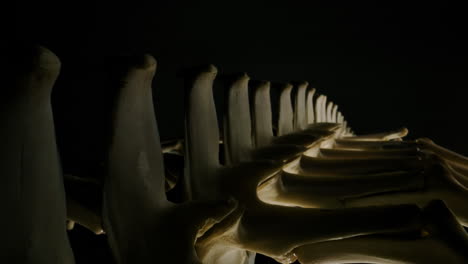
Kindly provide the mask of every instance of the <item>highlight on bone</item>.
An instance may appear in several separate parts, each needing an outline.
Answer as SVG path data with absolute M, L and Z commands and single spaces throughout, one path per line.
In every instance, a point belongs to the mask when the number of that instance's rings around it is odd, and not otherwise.
M 271 81 L 257 80 L 248 74 L 224 75 L 213 65 L 193 69 L 184 74 L 185 102 L 185 136 L 160 142 L 153 100 L 153 81 L 158 63 L 151 55 L 118 58 L 108 70 L 111 107 L 109 143 L 106 149 L 105 173 L 102 180 L 62 173 L 56 143 L 50 94 L 60 69 L 59 59 L 47 48 L 39 47 L 13 58 L 11 82 L 0 99 L 0 119 L 5 126 L 0 130 L 3 140 L 0 168 L 4 179 L 3 192 L 4 209 L 10 213 L 0 221 L 6 228 L 1 240 L 0 261 L 7 263 L 75 263 L 67 234 L 78 224 L 106 238 L 115 263 L 165 263 L 254 264 L 258 253 L 283 263 L 468 263 L 468 237 L 464 228 L 468 225 L 468 158 L 436 144 L 429 139 L 404 140 L 409 130 L 405 128 L 371 134 L 356 135 L 334 101 L 306 81 L 281 83 L 278 99 L 270 95 Z M 77 193 L 68 192 L 67 185 L 97 190 L 102 199 L 102 206 L 90 206 L 82 201 L 87 192 Z M 224 98 L 221 112 L 217 112 L 213 89 L 215 80 L 223 80 Z M 185 199 L 177 203 L 169 201 L 168 192 L 180 190 Z

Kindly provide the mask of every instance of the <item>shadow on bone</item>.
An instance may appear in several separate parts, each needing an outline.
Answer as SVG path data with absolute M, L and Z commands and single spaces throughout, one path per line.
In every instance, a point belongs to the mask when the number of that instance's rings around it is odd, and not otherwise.
M 156 70 L 156 60 L 148 54 L 135 60 L 122 61 L 123 75 L 116 75 L 119 86 L 113 87 L 118 90 L 113 110 L 112 139 L 108 154 L 108 169 L 104 184 L 103 203 L 103 220 L 110 247 L 117 263 L 149 263 L 157 260 L 166 263 L 200 263 L 194 249 L 195 239 L 237 207 L 233 200 L 192 201 L 181 204 L 174 204 L 166 200 L 165 191 L 165 179 L 162 154 L 152 100 L 152 80 Z
M 1 143 L 2 147 L 0 163 L 0 173 L 2 177 L 1 201 L 3 210 L 9 213 L 1 217 L 0 222 L 4 228 L 1 239 L 0 262 L 5 263 L 42 263 L 47 264 L 74 263 L 73 255 L 66 232 L 66 205 L 62 174 L 57 150 L 53 116 L 50 97 L 53 86 L 60 72 L 61 64 L 56 55 L 44 47 L 36 47 L 23 50 L 19 53 L 13 52 L 9 54 L 8 66 L 12 73 L 7 75 L 7 80 L 12 79 L 2 90 L 2 97 L 0 97 L 0 118 L 2 125 L 0 132 Z
M 291 250 L 298 246 L 310 243 L 345 237 L 367 234 L 392 232 L 418 228 L 419 211 L 416 207 L 409 205 L 403 205 L 392 207 L 376 207 L 334 210 L 309 209 L 274 206 L 262 203 L 258 198 L 256 192 L 259 182 L 277 173 L 282 167 L 281 163 L 262 161 L 249 162 L 223 168 L 219 163 L 218 156 L 218 144 L 219 134 L 212 92 L 212 87 L 217 71 L 214 66 L 209 66 L 196 75 L 187 83 L 186 132 L 187 161 L 188 163 L 187 178 L 190 182 L 194 198 L 204 197 L 213 199 L 230 195 L 239 201 L 239 209 L 211 229 L 197 241 L 197 251 L 201 259 L 207 263 L 214 263 L 216 257 L 210 254 L 221 241 L 235 247 L 264 254 L 284 262 L 291 259 Z M 350 219 L 345 226 L 342 221 L 343 217 Z

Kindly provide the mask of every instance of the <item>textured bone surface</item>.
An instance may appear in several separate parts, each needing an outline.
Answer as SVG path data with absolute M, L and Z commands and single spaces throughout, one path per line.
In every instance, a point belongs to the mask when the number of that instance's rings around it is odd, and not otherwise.
M 240 209 L 208 232 L 197 241 L 197 251 L 202 261 L 209 263 L 216 263 L 219 259 L 228 255 L 234 255 L 232 248 L 241 248 L 265 254 L 285 263 L 291 260 L 291 250 L 301 245 L 333 239 L 360 235 L 411 229 L 417 226 L 419 212 L 414 206 L 378 207 L 332 210 L 309 209 L 286 207 L 265 204 L 258 200 L 256 191 L 259 183 L 275 175 L 282 167 L 282 163 L 264 162 L 257 161 L 221 168 L 217 155 L 211 155 L 212 160 L 204 159 L 198 159 L 208 146 L 212 147 L 211 151 L 218 153 L 217 137 L 209 137 L 217 132 L 217 119 L 213 101 L 212 90 L 213 82 L 216 76 L 216 68 L 211 66 L 197 74 L 189 85 L 187 114 L 187 153 L 190 153 L 188 176 L 191 182 L 195 197 L 218 198 L 229 195 L 238 200 Z M 388 221 L 396 213 L 400 219 L 396 221 Z M 341 224 L 343 217 L 348 217 L 349 223 L 345 225 Z M 219 247 L 218 243 L 227 243 L 226 247 Z
M 61 173 L 50 98 L 51 91 L 60 69 L 60 62 L 52 52 L 40 47 L 19 55 L 13 54 L 11 79 L 0 99 L 1 137 L 3 141 L 0 168 L 3 179 L 2 199 L 4 210 L 9 213 L 0 222 L 5 227 L 0 250 L 0 263 L 74 263 L 66 231 L 73 229 L 76 223 L 106 238 L 116 263 L 167 263 L 254 264 L 257 252 L 283 263 L 381 263 L 387 264 L 468 263 L 468 238 L 463 225 L 468 226 L 468 158 L 436 144 L 429 139 L 402 140 L 409 133 L 406 128 L 366 135 L 356 135 L 336 105 L 323 94 L 314 97 L 315 89 L 309 88 L 307 82 L 294 82 L 283 84 L 278 100 L 270 98 L 270 81 L 251 81 L 247 73 L 225 79 L 223 126 L 219 127 L 213 92 L 213 83 L 217 76 L 217 69 L 213 65 L 199 69 L 186 76 L 185 139 L 173 138 L 161 144 L 153 104 L 152 83 L 156 70 L 156 61 L 151 55 L 121 58 L 107 68 L 112 99 L 109 141 L 106 151 L 104 181 Z M 68 184 L 80 184 L 97 189 L 103 200 L 102 210 L 98 205 L 91 210 L 79 202 L 88 192 L 69 193 Z M 181 197 L 176 204 L 169 201 L 174 190 L 180 192 Z M 279 111 L 276 125 L 272 121 L 272 110 Z M 278 129 L 278 137 L 272 132 L 275 125 Z
M 432 201 L 424 210 L 425 218 L 429 220 L 425 225 L 423 231 L 419 233 L 401 236 L 364 236 L 346 239 L 318 243 L 297 248 L 294 251 L 301 263 L 321 264 L 330 263 L 380 263 L 389 264 L 426 263 L 430 264 L 447 263 L 459 264 L 468 262 L 468 254 L 466 250 L 468 243 L 468 237 L 466 233 L 456 220 L 454 216 L 442 201 Z
M 104 206 L 103 210 L 104 226 L 112 252 L 117 263 L 149 263 L 156 260 L 166 263 L 200 263 L 194 251 L 194 245 L 197 235 L 206 228 L 221 220 L 235 208 L 235 203 L 225 201 L 203 202 L 192 201 L 184 204 L 173 204 L 167 201 L 165 195 L 163 162 L 156 121 L 154 114 L 151 92 L 151 84 L 156 68 L 156 61 L 151 56 L 147 55 L 129 64 L 126 73 L 122 78 L 122 87 L 115 87 L 119 92 L 115 103 L 112 138 L 112 143 L 109 151 L 108 174 L 105 179 L 104 192 Z M 133 135 L 130 141 L 127 135 Z
M 66 219 L 65 194 L 61 169 L 57 150 L 50 97 L 52 88 L 59 73 L 61 64 L 58 58 L 50 51 L 42 47 L 38 47 L 31 50 L 27 50 L 22 54 L 9 54 L 16 57 L 9 63 L 14 71 L 12 76 L 14 79 L 9 87 L 3 87 L 0 102 L 0 121 L 2 125 L 0 136 L 2 143 L 0 165 L 0 173 L 2 177 L 1 192 L 2 210 L 9 213 L 2 216 L 0 222 L 4 229 L 1 239 L 0 262 L 5 263 L 42 263 L 47 264 L 74 263 L 73 256 L 66 233 Z

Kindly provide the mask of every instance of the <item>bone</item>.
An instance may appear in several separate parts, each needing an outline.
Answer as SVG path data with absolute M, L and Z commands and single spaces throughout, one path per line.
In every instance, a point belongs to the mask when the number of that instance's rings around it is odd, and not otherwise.
M 296 84 L 293 101 L 294 99 L 294 129 L 295 131 L 299 131 L 304 130 L 307 126 L 307 118 L 306 99 L 306 95 L 308 84 L 308 82 L 303 82 Z
M 426 138 L 421 138 L 416 140 L 416 142 L 420 148 L 426 151 L 429 151 L 433 153 L 449 163 L 455 166 L 468 169 L 468 158 L 462 155 L 438 145 L 431 140 Z
M 332 113 L 334 105 L 332 101 L 328 102 L 326 112 L 326 121 L 330 123 L 333 122 Z
M 272 119 L 271 107 L 270 94 L 270 82 L 265 81 L 261 81 L 254 85 L 254 97 L 252 106 L 253 110 L 252 118 L 253 130 L 253 137 L 255 144 L 254 144 L 256 148 L 265 146 L 270 144 L 273 138 Z
M 228 196 L 232 196 L 239 201 L 239 210 L 228 217 L 227 223 L 221 223 L 215 226 L 197 241 L 197 252 L 203 261 L 207 260 L 210 250 L 218 250 L 218 256 L 225 256 L 230 250 L 222 251 L 227 248 L 236 247 L 265 254 L 279 260 L 284 260 L 290 257 L 289 253 L 299 245 L 343 237 L 411 229 L 418 226 L 419 211 L 416 207 L 406 205 L 391 207 L 379 207 L 361 208 L 326 211 L 314 209 L 293 208 L 269 205 L 259 202 L 256 191 L 259 184 L 275 175 L 282 167 L 282 163 L 255 161 L 227 167 L 221 167 L 215 154 L 209 157 L 213 160 L 204 160 L 205 170 L 199 170 L 201 165 L 194 166 L 193 157 L 198 157 L 206 151 L 206 147 L 216 143 L 217 137 L 210 136 L 218 129 L 216 114 L 211 91 L 216 72 L 213 66 L 210 71 L 201 72 L 195 79 L 187 95 L 189 104 L 186 108 L 189 127 L 187 137 L 187 152 L 192 155 L 189 161 L 188 173 L 193 186 L 200 188 L 200 192 L 193 192 L 199 195 L 211 199 Z M 214 241 L 231 244 L 217 249 Z M 342 218 L 350 219 L 348 225 L 343 225 Z M 203 145 L 195 145 L 194 142 L 203 142 Z M 205 133 L 193 133 L 201 130 Z M 398 215 L 399 219 L 395 219 L 394 215 Z M 214 154 L 219 150 L 213 149 Z
M 127 70 L 123 76 L 118 76 L 120 87 L 113 87 L 119 90 L 113 111 L 112 134 L 112 142 L 109 148 L 108 171 L 104 182 L 103 215 L 104 229 L 108 237 L 108 241 L 116 263 L 149 263 L 156 260 L 166 263 L 201 263 L 195 253 L 194 245 L 197 237 L 207 231 L 211 226 L 220 221 L 235 209 L 235 202 L 221 201 L 193 201 L 181 204 L 173 204 L 167 201 L 165 195 L 165 181 L 161 147 L 153 107 L 151 85 L 156 68 L 156 60 L 149 55 L 122 65 Z M 131 141 L 127 136 L 132 135 Z
M 365 206 L 369 206 L 387 204 L 411 203 L 423 206 L 430 201 L 436 199 L 443 200 L 454 213 L 461 224 L 468 227 L 468 211 L 466 207 L 466 202 L 468 198 L 468 186 L 459 180 L 461 176 L 456 174 L 458 172 L 452 169 L 443 162 L 429 157 L 425 159 L 429 161 L 424 171 L 425 182 L 425 188 L 419 191 L 405 192 L 381 193 L 364 197 L 345 199 L 344 202 L 346 207 Z
M 324 99 L 325 99 L 324 95 L 318 95 L 315 102 L 315 121 L 316 123 L 325 122 L 322 119 L 322 104 Z
M 250 160 L 253 143 L 252 142 L 251 123 L 248 86 L 249 78 L 246 74 L 242 74 L 229 83 L 229 87 L 227 93 L 226 107 L 224 121 L 225 127 L 224 131 L 228 133 L 225 137 L 225 149 L 229 152 L 228 155 L 229 159 L 226 165 L 235 164 Z
M 346 140 L 377 141 L 387 141 L 391 140 L 400 139 L 404 137 L 408 134 L 408 129 L 406 128 L 401 128 L 396 130 L 380 133 L 364 135 L 355 136 L 351 137 L 344 137 L 341 139 Z M 352 131 L 348 131 L 349 134 Z
M 338 114 L 337 122 L 339 123 L 343 123 L 344 119 L 343 114 L 342 116 L 341 112 L 338 111 L 338 112 L 337 116 Z
M 3 86 L 2 95 L 0 99 L 0 119 L 2 126 L 0 134 L 2 148 L 0 162 L 0 174 L 2 178 L 1 192 L 2 210 L 7 213 L 1 217 L 0 223 L 4 228 L 0 242 L 2 246 L 0 250 L 0 263 L 32 263 L 43 264 L 75 263 L 66 232 L 66 215 L 65 194 L 61 169 L 55 136 L 54 123 L 50 97 L 53 86 L 60 72 L 61 63 L 55 54 L 43 47 L 37 47 L 30 50 L 26 50 L 21 54 L 11 54 L 11 61 L 7 61 L 7 65 L 13 72 L 5 78 L 13 80 Z
M 327 122 L 327 99 L 328 99 L 326 95 L 325 95 L 322 100 L 321 105 L 321 122 Z
M 291 91 L 293 87 L 291 84 L 286 84 L 282 87 L 278 104 L 279 113 L 278 122 L 278 131 L 277 135 L 282 136 L 294 132 L 293 122 L 294 118 L 294 114 L 291 101 Z
M 325 148 L 321 148 L 319 154 L 320 157 L 331 158 L 381 158 L 388 157 L 411 156 L 415 156 L 419 153 L 417 149 L 408 147 L 407 148 L 395 149 L 369 149 L 365 150 L 347 149 L 331 148 L 333 149 Z
M 424 214 L 428 220 L 426 225 L 419 234 L 405 234 L 393 236 L 364 236 L 312 244 L 297 248 L 294 252 L 300 263 L 306 264 L 345 263 L 375 263 L 396 264 L 413 263 L 411 264 L 466 263 L 468 260 L 468 255 L 465 249 L 468 245 L 468 238 L 466 233 L 463 229 L 457 222 L 452 212 L 440 201 L 434 201 L 424 208 Z
M 243 162 L 249 161 L 253 159 L 266 159 L 280 161 L 288 161 L 297 157 L 307 148 L 290 144 L 269 144 L 262 147 L 255 148 L 252 141 L 252 132 L 248 88 L 248 83 L 249 79 L 247 75 L 243 74 L 232 79 L 227 82 L 228 88 L 226 101 L 227 103 L 225 112 L 224 121 L 225 143 L 225 149 L 230 160 L 225 165 L 237 164 Z M 271 110 L 264 108 L 260 98 L 256 98 L 256 102 L 253 103 L 253 107 L 256 107 L 258 112 L 264 112 L 271 117 Z M 254 119 L 260 123 L 253 122 L 255 127 L 271 128 L 271 120 L 269 125 L 265 125 L 264 119 Z M 270 135 L 272 132 L 270 129 L 270 133 L 263 131 Z M 262 138 L 259 134 L 257 138 Z
M 337 117 L 338 105 L 335 104 L 333 107 L 331 115 L 331 122 L 333 123 L 337 123 Z
M 358 140 L 340 139 L 336 139 L 334 146 L 337 148 L 355 149 L 359 150 L 374 149 L 398 149 L 411 147 L 414 148 L 418 147 L 416 143 L 412 141 L 366 141 Z
M 73 229 L 74 223 L 78 223 L 83 226 L 97 235 L 104 234 L 102 226 L 102 220 L 99 212 L 93 211 L 85 207 L 74 199 L 68 196 L 66 200 L 67 212 L 67 217 L 70 222 L 73 223 L 72 227 Z
M 307 115 L 307 124 L 311 124 L 315 123 L 315 118 L 314 107 L 313 98 L 316 90 L 313 88 L 307 91 L 306 105 Z
M 261 185 L 258 189 L 258 193 L 259 199 L 267 203 L 288 206 L 298 206 L 306 208 L 326 208 L 331 209 L 344 208 L 343 200 L 355 197 L 361 197 L 379 193 L 399 191 L 418 191 L 424 189 L 424 176 L 421 172 L 415 171 L 401 171 L 364 174 L 344 175 L 346 174 L 320 175 L 306 177 L 300 173 L 289 169 L 284 171 L 275 178 Z
M 301 173 L 307 175 L 311 175 L 327 173 L 333 174 L 338 173 L 369 173 L 396 170 L 413 170 L 422 168 L 425 164 L 421 157 L 417 156 L 402 156 L 392 157 L 352 158 L 354 159 L 346 158 L 330 158 L 314 157 L 306 154 L 301 157 L 300 163 L 301 169 Z
M 296 133 L 284 135 L 285 136 L 274 137 L 272 129 L 272 118 L 270 96 L 270 86 L 269 82 L 258 82 L 253 86 L 254 90 L 254 97 L 252 105 L 253 111 L 252 115 L 253 123 L 253 136 L 255 143 L 254 145 L 257 149 L 256 158 L 265 157 L 265 158 L 277 160 L 281 157 L 290 157 L 292 153 L 297 153 L 298 150 L 303 151 L 303 148 L 310 148 L 315 144 L 319 136 L 333 134 L 326 131 L 336 129 L 332 126 L 312 126 L 307 128 L 308 132 L 306 134 Z M 278 152 L 279 148 L 277 146 L 273 146 L 274 149 L 266 148 L 267 146 L 272 145 L 289 145 L 282 147 L 284 149 Z M 283 105 L 286 109 L 290 108 L 290 100 L 288 101 L 283 101 Z M 239 109 L 238 112 L 245 111 L 245 109 Z M 243 125 L 238 122 L 236 125 Z M 295 146 L 294 148 L 289 147 L 287 146 Z

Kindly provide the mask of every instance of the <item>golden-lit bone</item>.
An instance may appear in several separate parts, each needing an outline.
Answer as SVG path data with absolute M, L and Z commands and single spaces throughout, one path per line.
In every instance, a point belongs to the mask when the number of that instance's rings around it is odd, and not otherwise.
M 330 101 L 329 103 L 328 101 L 326 112 L 326 122 L 330 123 L 334 122 L 333 121 L 332 113 L 334 105 L 332 101 Z
M 91 210 L 85 207 L 81 204 L 71 197 L 67 197 L 66 201 L 67 211 L 67 219 L 73 223 L 77 223 L 83 226 L 97 235 L 103 234 L 104 232 L 102 226 L 102 221 L 100 213 Z
M 308 84 L 309 86 L 308 82 L 302 82 L 297 84 L 296 84 L 293 101 L 294 99 L 294 129 L 295 131 L 299 131 L 304 130 L 307 126 L 307 118 L 306 99 L 306 95 Z
M 367 196 L 373 194 L 397 191 L 417 191 L 424 188 L 424 178 L 421 172 L 413 171 L 400 171 L 384 172 L 369 174 L 361 174 L 347 175 L 339 174 L 329 175 L 305 176 L 290 170 L 285 170 L 275 178 L 259 186 L 258 191 L 259 199 L 267 203 L 288 206 L 299 206 L 307 208 L 344 208 L 343 200 L 347 198 Z
M 315 121 L 316 123 L 325 122 L 323 119 L 323 112 L 322 114 L 323 109 L 323 105 L 325 98 L 325 96 L 323 95 L 318 95 L 315 102 Z
M 301 174 L 307 175 L 326 174 L 337 174 L 341 173 L 348 174 L 371 173 L 389 171 L 422 169 L 424 162 L 421 157 L 412 155 L 410 156 L 385 157 L 357 158 L 330 158 L 316 157 L 305 154 L 301 157 L 300 162 Z
M 109 149 L 108 170 L 104 184 L 103 207 L 103 215 L 104 229 L 108 237 L 108 241 L 114 257 L 117 263 L 151 263 L 155 261 L 163 263 L 200 263 L 194 251 L 194 246 L 197 236 L 201 235 L 213 225 L 220 221 L 234 209 L 237 204 L 227 201 L 193 201 L 181 204 L 174 204 L 167 201 L 165 195 L 165 182 L 161 147 L 153 107 L 151 85 L 156 68 L 156 62 L 153 57 L 147 55 L 142 58 L 124 65 L 126 72 L 119 80 L 118 94 L 114 104 L 112 130 L 112 142 Z
M 12 82 L 4 84 L 0 98 L 0 121 L 2 125 L 0 132 L 1 145 L 0 172 L 2 179 L 0 199 L 3 213 L 0 223 L 3 228 L 2 235 L 0 239 L 0 263 L 51 264 L 74 264 L 73 254 L 66 233 L 66 216 L 65 193 L 62 174 L 57 149 L 54 124 L 50 98 L 53 86 L 60 72 L 61 64 L 55 54 L 43 47 L 37 47 L 30 50 L 25 50 L 20 54 L 8 54 L 12 60 L 5 63 L 13 73 L 3 77 Z
M 324 96 L 321 103 L 321 122 L 327 122 L 327 99 L 328 99 L 326 95 L 324 95 Z
M 337 123 L 337 117 L 338 105 L 335 104 L 333 107 L 331 115 L 331 122 L 333 123 Z
M 412 141 L 364 141 L 344 139 L 336 139 L 335 142 L 334 147 L 337 148 L 355 149 L 359 150 L 372 149 L 398 149 L 412 147 L 416 148 L 417 144 Z
M 273 136 L 272 121 L 272 114 L 270 98 L 270 83 L 263 81 L 264 82 L 259 82 L 252 87 L 254 90 L 254 96 L 252 108 L 252 123 L 254 144 L 255 148 L 265 147 L 269 145 L 295 145 L 300 148 L 311 147 L 316 143 L 318 139 L 324 136 L 332 136 L 336 126 L 313 124 L 306 129 L 307 133 L 298 132 L 276 137 Z M 291 100 L 283 100 L 279 105 L 280 108 L 291 109 Z M 264 149 L 259 149 L 259 153 L 269 153 Z M 288 85 L 283 88 L 287 89 Z M 283 120 L 287 120 L 287 118 L 283 118 Z M 282 111 L 283 113 L 289 111 Z M 289 118 L 293 118 L 290 115 Z M 284 147 L 286 150 L 288 147 Z
M 259 183 L 275 175 L 283 165 L 270 162 L 256 162 L 242 163 L 236 166 L 222 167 L 219 163 L 217 155 L 219 151 L 217 142 L 219 137 L 212 92 L 213 81 L 217 72 L 215 66 L 210 66 L 196 76 L 191 84 L 188 96 L 186 111 L 188 168 L 189 177 L 195 199 L 196 197 L 216 198 L 231 196 L 239 201 L 239 209 L 209 231 L 197 241 L 197 252 L 202 260 L 207 263 L 214 263 L 222 254 L 209 254 L 214 250 L 230 249 L 236 247 L 265 254 L 285 263 L 291 256 L 291 250 L 305 244 L 333 239 L 359 235 L 411 229 L 418 226 L 419 212 L 414 206 L 404 205 L 392 207 L 377 207 L 336 210 L 307 209 L 276 206 L 265 204 L 258 200 L 256 192 Z M 230 244 L 220 249 L 216 248 L 217 242 Z M 343 218 L 349 219 L 347 223 L 343 224 Z
M 349 207 L 360 206 L 366 206 L 388 204 L 393 204 L 410 203 L 422 206 L 431 200 L 438 199 L 442 199 L 454 213 L 461 224 L 468 227 L 468 209 L 466 205 L 468 198 L 468 186 L 463 181 L 463 176 L 461 175 L 448 164 L 436 158 L 430 156 L 426 158 L 428 164 L 424 170 L 425 184 L 424 188 L 419 191 L 385 193 L 381 193 L 364 197 L 353 198 L 344 200 L 345 206 Z
M 318 156 L 328 158 L 377 158 L 392 157 L 409 156 L 413 156 L 418 155 L 418 150 L 415 148 L 406 147 L 408 148 L 394 149 L 366 149 L 362 150 L 354 149 L 348 149 L 342 148 L 344 149 L 334 148 L 323 148 L 319 150 Z
M 344 119 L 344 118 L 341 112 L 338 111 L 338 115 L 337 120 L 338 123 L 343 123 Z
M 460 264 L 468 262 L 468 253 L 466 249 L 468 246 L 468 237 L 462 226 L 459 225 L 454 216 L 446 206 L 440 201 L 434 201 L 425 207 L 423 213 L 428 222 L 426 222 L 424 227 L 419 234 L 383 235 L 363 236 L 311 244 L 297 248 L 293 251 L 300 263 L 305 264 L 357 263 L 409 264 L 437 264 L 441 263 Z
M 307 117 L 307 124 L 311 124 L 315 123 L 314 105 L 313 100 L 314 95 L 316 90 L 313 88 L 312 88 L 307 91 L 306 103 Z
M 277 123 L 278 130 L 277 135 L 282 136 L 294 132 L 294 128 L 293 124 L 294 120 L 294 114 L 292 105 L 291 100 L 291 93 L 293 86 L 288 83 L 283 86 L 281 90 L 278 105 L 278 125 Z
M 401 138 L 405 137 L 408 133 L 408 129 L 406 128 L 402 128 L 395 130 L 386 132 L 373 134 L 363 135 L 348 137 L 344 137 L 341 139 L 346 140 L 369 141 L 387 141 Z
M 270 144 L 254 149 L 253 138 L 257 137 L 259 141 L 263 141 L 260 135 L 252 137 L 252 125 L 260 129 L 267 129 L 271 128 L 271 121 L 268 126 L 262 118 L 266 118 L 266 115 L 271 116 L 271 110 L 265 108 L 261 98 L 257 98 L 253 106 L 259 112 L 263 112 L 263 116 L 257 117 L 259 122 L 251 122 L 249 98 L 248 88 L 249 78 L 246 74 L 242 74 L 227 83 L 228 87 L 224 120 L 225 146 L 226 160 L 225 164 L 229 165 L 252 160 L 264 159 L 280 161 L 288 161 L 298 156 L 306 149 L 304 146 L 288 144 Z M 255 87 L 262 90 L 265 84 L 260 82 L 261 87 Z M 309 136 L 309 141 L 314 139 Z M 267 120 L 272 120 L 268 117 Z M 271 134 L 271 132 L 265 134 Z
M 427 151 L 429 151 L 435 154 L 447 162 L 454 166 L 463 168 L 468 169 L 468 157 L 466 157 L 453 151 L 447 149 L 439 145 L 435 144 L 432 140 L 425 138 L 421 138 L 416 140 L 416 142 L 421 149 Z

